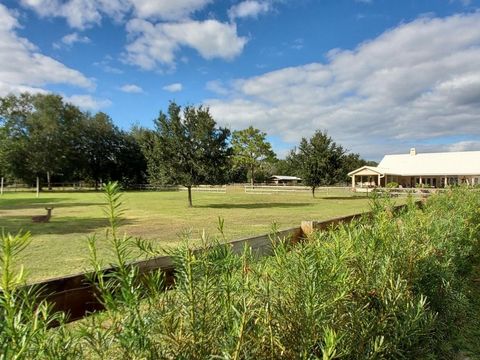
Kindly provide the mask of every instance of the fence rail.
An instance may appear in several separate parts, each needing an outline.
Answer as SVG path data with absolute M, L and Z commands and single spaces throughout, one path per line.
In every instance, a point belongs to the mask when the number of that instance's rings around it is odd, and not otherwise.
M 101 184 L 97 187 L 93 184 L 78 182 L 80 183 L 51 183 L 51 187 L 49 190 L 45 184 L 42 188 L 42 192 L 83 191 L 93 191 L 101 189 Z M 140 184 L 126 185 L 125 190 L 165 191 L 187 191 L 187 187 L 176 185 L 160 185 Z M 36 188 L 26 184 L 18 183 L 12 183 L 10 184 L 4 184 L 3 189 L 3 193 L 12 192 L 36 192 Z M 191 187 L 192 191 L 197 192 L 227 193 L 226 192 L 227 185 L 200 185 Z
M 311 193 L 312 191 L 311 187 L 304 186 L 276 185 L 244 185 L 244 193 L 264 194 L 283 193 Z M 315 192 L 319 194 L 325 193 L 327 194 L 335 192 L 351 192 L 351 187 L 330 186 L 332 187 L 320 187 L 316 188 Z
M 95 311 L 103 310 L 103 306 L 96 294 L 96 285 L 89 280 L 94 278 L 91 273 L 86 272 L 73 275 L 51 279 L 27 285 L 27 287 L 33 287 L 42 289 L 43 297 L 51 303 L 55 311 L 61 311 L 68 314 L 68 321 L 77 320 Z M 272 254 L 274 242 L 289 240 L 293 244 L 299 242 L 313 231 L 318 230 L 326 230 L 343 223 L 348 223 L 363 216 L 370 216 L 370 212 L 363 212 L 322 221 L 302 221 L 301 226 L 282 230 L 272 236 L 267 234 L 231 241 L 227 243 L 236 254 L 241 254 L 244 248 L 248 247 L 259 256 L 267 256 Z M 140 275 L 157 270 L 162 271 L 165 275 L 167 286 L 173 285 L 175 269 L 173 259 L 168 256 L 161 256 L 151 259 L 132 262 L 131 266 L 137 266 Z M 112 272 L 116 269 L 113 267 L 104 269 L 105 272 Z M 399 205 L 397 209 L 402 208 L 406 205 Z M 204 250 L 193 250 L 196 252 Z

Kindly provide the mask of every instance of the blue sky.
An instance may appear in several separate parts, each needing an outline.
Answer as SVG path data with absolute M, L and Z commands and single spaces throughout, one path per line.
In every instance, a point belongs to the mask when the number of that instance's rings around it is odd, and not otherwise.
M 135 123 L 150 127 L 159 110 L 165 110 L 170 99 L 182 104 L 209 105 L 217 122 L 234 130 L 252 125 L 265 131 L 281 157 L 303 137 L 308 137 L 317 129 L 327 130 L 333 138 L 350 150 L 370 159 L 379 159 L 384 153 L 406 153 L 411 146 L 423 151 L 480 150 L 480 1 L 470 0 L 195 0 L 2 0 L 0 4 L 0 97 L 10 92 L 30 91 L 35 92 L 54 91 L 86 110 L 107 112 L 120 127 L 127 129 Z

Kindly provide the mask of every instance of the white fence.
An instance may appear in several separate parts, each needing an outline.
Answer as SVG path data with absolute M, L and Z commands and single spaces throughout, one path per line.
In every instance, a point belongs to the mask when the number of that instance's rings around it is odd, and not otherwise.
M 244 193 L 257 194 L 263 194 L 286 193 L 312 193 L 312 188 L 305 186 L 286 186 L 280 185 L 276 186 L 268 185 L 244 185 Z M 347 192 L 351 193 L 352 191 L 350 187 L 338 187 L 333 186 L 329 187 L 319 187 L 315 189 L 315 194 L 322 195 L 326 195 L 342 193 Z
M 50 191 L 44 183 L 41 190 L 44 192 L 59 192 L 66 191 L 64 192 L 75 191 L 88 191 L 101 190 L 102 185 L 100 183 L 96 190 L 93 184 L 80 182 L 76 183 L 52 183 Z M 133 184 L 135 185 L 126 186 L 124 190 L 135 190 L 158 191 L 188 191 L 187 187 L 174 185 L 165 185 Z M 37 188 L 21 183 L 14 183 L 10 184 L 4 184 L 2 191 L 3 193 L 12 192 L 35 192 Z M 193 192 L 225 193 L 226 193 L 226 185 L 198 185 L 191 188 Z

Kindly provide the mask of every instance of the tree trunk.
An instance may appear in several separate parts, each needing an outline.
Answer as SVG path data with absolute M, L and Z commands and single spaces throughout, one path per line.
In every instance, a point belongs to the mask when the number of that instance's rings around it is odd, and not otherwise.
M 187 186 L 188 194 L 188 199 L 189 207 L 193 207 L 192 199 L 191 186 Z
M 36 179 L 36 195 L 37 199 L 39 197 L 40 187 L 40 183 L 39 176 L 37 176 Z
M 251 185 L 253 189 L 254 183 L 254 166 L 252 166 L 251 169 Z
M 46 172 L 47 180 L 47 186 L 48 190 L 52 190 L 51 183 L 51 179 L 50 172 L 48 171 Z
M 314 199 L 315 197 L 315 191 L 316 187 L 314 186 L 312 186 L 312 195 Z
M 4 185 L 4 177 L 1 177 L 0 184 L 0 195 L 3 195 Z

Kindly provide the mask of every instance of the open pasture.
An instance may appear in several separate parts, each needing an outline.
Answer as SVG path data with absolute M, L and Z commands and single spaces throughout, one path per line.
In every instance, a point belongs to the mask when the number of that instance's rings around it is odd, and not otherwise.
M 366 197 L 355 196 L 350 192 L 343 190 L 324 192 L 320 191 L 315 199 L 309 194 L 245 194 L 242 189 L 227 188 L 227 194 L 209 193 L 193 193 L 194 208 L 187 208 L 187 197 L 185 192 L 127 192 L 123 194 L 125 212 L 121 229 L 129 235 L 141 237 L 152 241 L 156 247 L 163 248 L 178 245 L 187 233 L 192 241 L 198 241 L 203 230 L 212 235 L 216 234 L 219 216 L 225 220 L 225 233 L 228 240 L 265 233 L 270 230 L 273 222 L 277 223 L 279 228 L 298 226 L 302 220 L 320 220 L 360 212 L 368 209 L 370 203 Z M 104 240 L 107 223 L 102 210 L 104 200 L 102 192 L 43 192 L 38 199 L 31 193 L 7 193 L 0 197 L 0 228 L 7 232 L 30 231 L 33 238 L 22 259 L 31 281 L 79 272 L 87 269 L 89 262 L 88 258 L 87 235 L 97 234 L 99 248 L 102 256 L 109 262 Z M 53 207 L 53 215 L 49 223 L 32 223 L 31 216 L 46 214 L 45 207 Z

